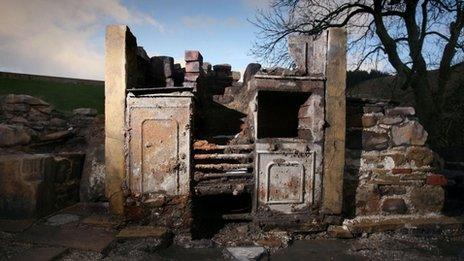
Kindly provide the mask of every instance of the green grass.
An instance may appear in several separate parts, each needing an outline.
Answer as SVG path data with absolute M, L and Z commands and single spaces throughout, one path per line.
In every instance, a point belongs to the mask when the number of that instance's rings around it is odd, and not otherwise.
M 99 113 L 104 113 L 104 85 L 100 86 L 68 83 L 61 83 L 42 80 L 10 79 L 0 77 L 0 96 L 8 94 L 26 94 L 40 98 L 54 106 L 58 111 L 69 112 L 76 108 L 85 107 L 97 109 Z

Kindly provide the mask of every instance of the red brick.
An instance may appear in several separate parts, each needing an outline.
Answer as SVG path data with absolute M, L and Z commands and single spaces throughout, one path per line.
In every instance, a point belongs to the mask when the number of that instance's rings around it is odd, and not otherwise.
M 395 168 L 393 169 L 392 170 L 392 174 L 410 174 L 412 173 L 412 169 L 408 168 Z
M 439 186 L 443 186 L 447 184 L 447 178 L 442 175 L 438 175 L 434 174 L 435 175 L 431 175 L 427 176 L 427 177 L 426 181 L 428 185 Z

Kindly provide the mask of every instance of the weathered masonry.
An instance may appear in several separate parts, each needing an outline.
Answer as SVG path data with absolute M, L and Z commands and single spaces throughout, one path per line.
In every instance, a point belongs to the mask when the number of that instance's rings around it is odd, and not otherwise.
M 414 137 L 399 143 L 392 133 L 405 124 L 414 128 L 417 124 L 412 115 L 392 114 L 392 105 L 380 104 L 375 112 L 360 115 L 363 124 L 371 117 L 370 125 L 355 129 L 363 142 L 355 149 L 345 146 L 346 126 L 354 125 L 347 118 L 359 116 L 346 111 L 345 83 L 346 75 L 346 30 L 337 28 L 329 30 L 318 37 L 291 36 L 288 47 L 298 69 L 262 69 L 259 64 L 249 64 L 241 83 L 240 74 L 232 71 L 229 64 L 210 66 L 198 51 L 186 51 L 184 69 L 167 56 L 149 57 L 126 26 L 109 26 L 106 35 L 106 66 L 105 93 L 106 137 L 105 148 L 107 194 L 112 212 L 125 215 L 131 221 L 143 221 L 184 230 L 197 229 L 211 220 L 247 220 L 266 225 L 291 227 L 310 230 L 313 225 L 334 222 L 355 209 L 358 215 L 412 214 L 417 207 L 412 202 L 425 193 L 415 193 L 414 184 L 429 180 L 435 170 L 429 161 L 418 169 L 417 162 L 405 158 L 400 168 L 379 162 L 386 159 L 379 156 L 378 165 L 366 167 L 368 154 L 385 155 L 396 150 L 410 150 L 409 146 L 425 146 L 424 137 L 418 143 Z M 427 207 L 428 202 L 419 199 L 426 213 L 438 212 L 437 206 L 443 203 L 441 186 L 426 185 L 421 192 L 435 191 L 434 207 Z M 411 182 L 412 176 L 404 187 L 405 193 L 400 195 L 384 194 L 396 187 L 403 187 L 401 173 L 413 171 L 418 182 Z M 398 181 L 394 184 L 379 183 L 374 173 L 382 173 L 385 179 Z M 369 106 L 359 103 L 356 110 L 366 111 Z M 382 195 L 376 195 L 380 185 L 387 191 Z M 349 164 L 345 164 L 345 151 L 349 153 Z M 394 116 L 402 119 L 390 124 Z M 419 133 L 411 129 L 412 136 Z

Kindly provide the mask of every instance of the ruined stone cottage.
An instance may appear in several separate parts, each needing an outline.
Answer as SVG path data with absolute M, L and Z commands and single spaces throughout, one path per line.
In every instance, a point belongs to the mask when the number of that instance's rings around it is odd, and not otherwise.
M 292 228 L 305 231 L 321 224 L 340 223 L 341 218 L 426 215 L 440 213 L 444 200 L 443 184 L 447 180 L 436 174 L 439 164 L 434 153 L 426 147 L 427 134 L 416 118 L 413 108 L 396 107 L 391 102 L 347 99 L 345 95 L 346 63 L 346 31 L 342 29 L 331 29 L 318 37 L 292 36 L 289 40 L 289 47 L 296 66 L 295 70 L 260 68 L 259 64 L 250 64 L 244 75 L 243 83 L 239 83 L 240 76 L 226 64 L 210 66 L 198 51 L 185 51 L 185 68 L 175 63 L 172 58 L 163 56 L 149 57 L 126 26 L 109 26 L 106 33 L 105 124 L 106 193 L 113 213 L 123 214 L 131 220 L 163 225 L 180 230 L 200 227 L 210 219 L 250 221 L 265 225 Z

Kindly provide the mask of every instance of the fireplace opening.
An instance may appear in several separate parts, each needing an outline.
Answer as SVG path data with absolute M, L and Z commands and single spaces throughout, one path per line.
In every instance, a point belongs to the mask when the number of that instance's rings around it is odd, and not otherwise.
M 298 138 L 299 114 L 300 107 L 307 101 L 311 94 L 306 92 L 294 92 L 272 91 L 259 91 L 258 94 L 257 129 L 257 134 L 258 138 Z

